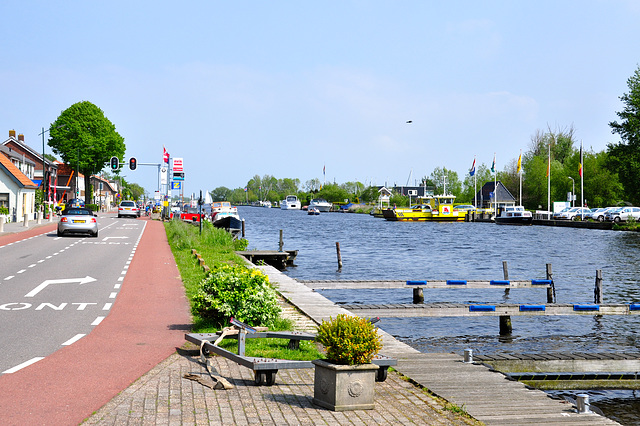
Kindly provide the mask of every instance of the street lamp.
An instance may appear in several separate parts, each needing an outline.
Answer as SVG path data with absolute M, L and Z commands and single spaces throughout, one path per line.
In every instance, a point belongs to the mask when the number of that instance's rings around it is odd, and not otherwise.
M 572 180 L 572 184 L 571 201 L 571 206 L 574 207 L 574 201 L 575 197 L 574 193 L 575 189 L 575 182 L 573 178 L 569 176 L 567 177 Z

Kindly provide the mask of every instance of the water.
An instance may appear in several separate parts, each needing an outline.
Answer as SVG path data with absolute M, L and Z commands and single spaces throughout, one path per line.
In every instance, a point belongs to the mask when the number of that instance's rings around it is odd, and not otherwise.
M 640 233 L 571 228 L 498 226 L 490 223 L 411 223 L 393 222 L 358 214 L 324 213 L 311 217 L 305 212 L 240 206 L 239 213 L 246 221 L 246 234 L 250 249 L 278 249 L 279 229 L 284 231 L 284 250 L 299 250 L 296 267 L 287 269 L 286 274 L 297 279 L 349 280 L 503 279 L 503 260 L 508 264 L 509 278 L 526 280 L 546 278 L 546 264 L 551 263 L 558 303 L 593 304 L 596 269 L 603 270 L 604 303 L 640 303 Z M 461 318 L 383 318 L 379 326 L 400 340 L 424 352 L 455 352 L 462 355 L 465 348 L 473 348 L 475 354 L 562 352 L 611 352 L 640 350 L 639 318 L 623 316 L 578 316 L 532 317 L 512 317 L 513 335 L 508 337 L 499 337 L 498 319 L 494 317 Z M 425 302 L 490 303 L 546 303 L 546 289 L 512 289 L 507 293 L 502 289 L 424 289 Z M 594 406 L 601 402 L 621 423 L 640 425 L 638 399 L 632 391 L 588 391 Z M 386 289 L 382 290 L 325 290 L 322 294 L 337 303 L 412 303 L 412 290 Z M 336 241 L 340 243 L 343 265 L 342 272 L 337 271 Z

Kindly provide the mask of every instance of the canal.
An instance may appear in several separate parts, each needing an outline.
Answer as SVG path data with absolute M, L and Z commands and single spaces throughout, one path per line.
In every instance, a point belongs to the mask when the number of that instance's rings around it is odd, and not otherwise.
M 503 261 L 507 262 L 510 280 L 546 278 L 546 264 L 551 264 L 558 303 L 593 304 L 596 269 L 603 270 L 604 303 L 640 303 L 640 233 L 545 226 L 500 226 L 490 223 L 417 223 L 391 222 L 361 214 L 328 213 L 312 216 L 303 211 L 291 211 L 254 207 L 239 207 L 239 213 L 246 222 L 246 234 L 250 249 L 278 249 L 279 233 L 283 229 L 284 250 L 299 250 L 296 266 L 284 272 L 291 277 L 303 280 L 354 280 L 503 279 Z M 378 325 L 398 339 L 423 352 L 454 352 L 462 354 L 465 348 L 472 348 L 475 354 L 495 354 L 555 352 L 640 352 L 639 318 L 622 316 L 559 316 L 555 317 L 512 317 L 513 333 L 510 337 L 499 337 L 498 319 L 493 317 L 465 318 L 383 318 Z M 457 289 L 424 289 L 425 303 L 443 302 L 462 303 L 546 303 L 545 289 L 492 289 L 470 290 Z M 632 391 L 589 391 L 593 404 L 606 406 L 608 415 L 621 423 L 640 425 L 640 401 Z M 339 304 L 412 303 L 412 290 L 392 289 L 388 290 L 324 290 L 322 294 Z M 340 243 L 343 266 L 341 271 L 337 270 L 336 242 Z

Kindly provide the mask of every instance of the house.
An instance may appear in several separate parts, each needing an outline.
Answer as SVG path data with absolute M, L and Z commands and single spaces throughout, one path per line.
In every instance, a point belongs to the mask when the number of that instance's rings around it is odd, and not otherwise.
M 93 192 L 94 199 L 92 203 L 98 205 L 101 210 L 107 209 L 111 206 L 113 206 L 118 203 L 117 197 L 118 193 L 118 186 L 116 182 L 108 180 L 101 176 L 92 175 L 91 178 L 91 184 L 94 189 Z
M 515 206 L 516 202 L 516 199 L 504 185 L 498 180 L 496 184 L 493 180 L 485 183 L 481 189 L 476 195 L 477 204 L 476 208 L 493 208 L 497 206 L 498 210 L 507 206 Z
M 9 219 L 12 221 L 21 221 L 27 214 L 29 220 L 36 219 L 35 204 L 35 192 L 38 187 L 31 179 L 20 170 L 4 152 L 0 152 L 0 207 L 6 208 L 9 213 Z
M 17 167 L 39 187 L 45 191 L 48 202 L 55 202 L 55 193 L 52 189 L 57 185 L 57 165 L 45 157 L 43 163 L 43 152 L 33 148 L 25 143 L 23 134 L 16 135 L 16 130 L 9 130 L 9 138 L 0 144 L 1 148 L 4 153 L 9 152 L 9 158 L 17 165 L 15 159 L 21 159 L 22 164 Z
M 383 186 L 378 190 L 379 194 L 378 200 L 379 202 L 379 207 L 381 210 L 384 206 L 385 202 L 388 208 L 390 205 L 390 198 L 392 194 L 392 191 L 387 188 Z

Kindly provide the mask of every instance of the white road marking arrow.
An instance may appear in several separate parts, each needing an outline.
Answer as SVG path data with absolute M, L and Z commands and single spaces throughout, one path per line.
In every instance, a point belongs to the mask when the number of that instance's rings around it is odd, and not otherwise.
M 103 238 L 102 242 L 103 241 L 107 241 L 109 239 L 126 239 L 130 237 L 124 236 L 119 236 L 117 237 L 107 237 Z
M 50 284 L 54 284 L 75 283 L 84 284 L 97 281 L 96 279 L 89 276 L 85 276 L 87 277 L 81 278 L 62 279 L 52 280 L 47 280 L 43 282 L 30 292 L 24 296 L 26 297 L 33 297 Z

